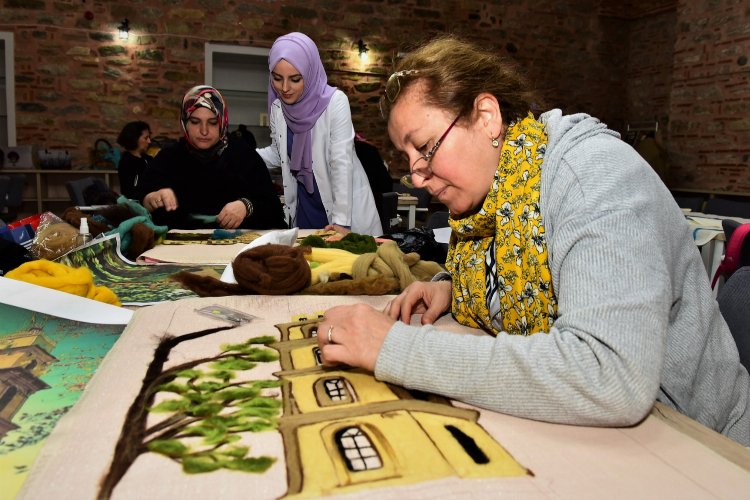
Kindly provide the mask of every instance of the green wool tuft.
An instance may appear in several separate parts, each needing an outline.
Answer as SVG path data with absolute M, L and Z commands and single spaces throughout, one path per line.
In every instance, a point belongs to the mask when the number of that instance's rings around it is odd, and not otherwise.
M 299 244 L 302 246 L 321 248 L 335 248 L 345 250 L 358 255 L 369 253 L 377 252 L 377 244 L 372 236 L 349 232 L 340 240 L 331 242 L 327 242 L 317 235 L 310 235 L 304 238 Z

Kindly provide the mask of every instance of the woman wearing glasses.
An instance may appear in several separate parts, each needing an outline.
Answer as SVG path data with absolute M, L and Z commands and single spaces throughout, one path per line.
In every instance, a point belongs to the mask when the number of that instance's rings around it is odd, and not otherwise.
M 269 55 L 269 106 L 271 137 L 272 144 L 258 151 L 268 167 L 281 167 L 286 215 L 291 227 L 320 229 L 324 228 L 377 236 L 382 234 L 381 224 L 367 177 L 354 149 L 354 131 L 348 99 L 343 92 L 329 85 L 316 45 L 310 38 L 301 33 L 290 33 L 279 38 L 274 42 Z
M 492 52 L 449 36 L 432 42 L 404 57 L 389 80 L 382 103 L 392 143 L 408 158 L 414 184 L 427 190 L 450 208 L 452 234 L 445 275 L 430 283 L 413 283 L 381 312 L 364 305 L 334 307 L 325 313 L 318 338 L 324 363 L 343 363 L 372 370 L 380 380 L 446 396 L 491 409 L 528 418 L 578 425 L 627 426 L 642 420 L 656 399 L 741 443 L 750 446 L 750 383 L 747 370 L 739 363 L 736 345 L 709 289 L 707 275 L 682 214 L 658 176 L 636 152 L 598 120 L 583 114 L 566 116 L 556 109 L 537 116 L 531 113 L 536 99 L 525 82 Z M 431 324 L 447 311 L 461 324 L 483 330 L 487 335 L 463 335 L 439 330 Z M 421 314 L 421 326 L 409 326 L 412 314 Z

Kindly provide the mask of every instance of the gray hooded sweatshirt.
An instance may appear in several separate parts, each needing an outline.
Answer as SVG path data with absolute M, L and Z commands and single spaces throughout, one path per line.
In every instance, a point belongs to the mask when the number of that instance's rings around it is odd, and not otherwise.
M 542 169 L 540 208 L 546 233 L 553 287 L 558 299 L 558 317 L 548 334 L 540 333 L 526 337 L 503 334 L 476 336 L 441 331 L 433 326 L 412 327 L 398 321 L 389 332 L 376 360 L 375 377 L 413 389 L 436 393 L 496 411 L 527 418 L 567 424 L 598 426 L 629 426 L 646 417 L 656 399 L 744 445 L 750 447 L 750 377 L 740 363 L 737 348 L 710 289 L 708 277 L 684 216 L 661 179 L 638 154 L 600 121 L 585 114 L 563 116 L 558 109 L 541 115 L 549 139 Z

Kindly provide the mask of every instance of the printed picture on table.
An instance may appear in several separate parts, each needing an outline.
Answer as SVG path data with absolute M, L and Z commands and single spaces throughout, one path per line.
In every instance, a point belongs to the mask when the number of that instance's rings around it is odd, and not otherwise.
M 95 325 L 63 319 L 0 303 L 0 436 L 0 499 L 10 499 L 15 497 L 45 440 L 60 419 L 78 399 L 83 389 L 103 358 L 123 331 L 123 325 Z
M 59 262 L 74 267 L 87 267 L 93 272 L 95 284 L 110 288 L 118 297 L 124 305 L 143 305 L 197 296 L 194 292 L 182 287 L 180 283 L 171 280 L 171 276 L 183 271 L 219 278 L 225 266 L 183 266 L 166 264 L 162 265 L 138 265 L 124 258 L 119 249 L 119 235 L 113 235 L 71 252 L 60 258 Z

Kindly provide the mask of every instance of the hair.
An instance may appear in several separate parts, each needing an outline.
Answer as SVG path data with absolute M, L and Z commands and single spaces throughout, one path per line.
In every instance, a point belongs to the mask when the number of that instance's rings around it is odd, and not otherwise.
M 150 130 L 149 124 L 143 121 L 134 121 L 126 124 L 117 137 L 117 143 L 128 151 L 135 150 L 138 146 L 138 141 L 141 135 L 144 130 Z
M 462 39 L 454 35 L 443 35 L 433 39 L 405 56 L 397 65 L 396 71 L 416 70 L 417 72 L 398 76 L 401 89 L 393 103 L 384 98 L 382 107 L 386 118 L 392 106 L 408 88 L 418 83 L 425 84 L 425 90 L 422 97 L 424 103 L 446 110 L 463 117 L 471 115 L 476 97 L 481 93 L 487 92 L 495 96 L 499 102 L 504 121 L 510 122 L 526 117 L 530 111 L 540 105 L 541 99 L 511 62 L 507 61 L 493 50 Z

